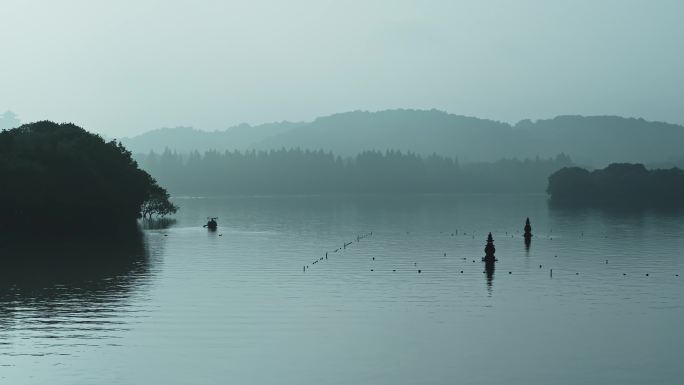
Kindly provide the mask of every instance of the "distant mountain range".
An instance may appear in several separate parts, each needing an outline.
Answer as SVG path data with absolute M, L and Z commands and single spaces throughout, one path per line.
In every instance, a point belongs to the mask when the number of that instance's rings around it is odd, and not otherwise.
M 167 148 L 180 152 L 215 150 L 264 150 L 284 148 L 297 148 L 330 151 L 338 155 L 351 156 L 365 150 L 381 150 L 394 149 L 428 155 L 434 153 L 457 158 L 462 162 L 492 161 L 504 158 L 519 158 L 550 157 L 562 153 L 570 155 L 577 163 L 598 167 L 613 162 L 630 162 L 653 163 L 681 159 L 684 154 L 684 126 L 640 119 L 611 116 L 561 116 L 551 119 L 533 121 L 523 120 L 514 125 L 496 121 L 456 115 L 436 110 L 413 110 L 401 109 L 375 112 L 358 111 L 336 114 L 301 123 L 282 122 L 252 126 L 245 124 L 214 132 L 200 131 L 185 127 L 159 129 L 131 138 L 121 140 L 133 153 L 162 152 Z

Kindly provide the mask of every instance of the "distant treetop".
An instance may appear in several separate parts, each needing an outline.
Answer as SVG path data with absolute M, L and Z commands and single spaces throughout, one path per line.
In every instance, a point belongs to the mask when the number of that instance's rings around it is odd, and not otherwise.
M 598 205 L 637 205 L 641 206 L 684 205 L 684 171 L 678 168 L 649 170 L 643 164 L 614 163 L 603 169 L 591 171 L 577 167 L 566 167 L 556 172 L 549 177 L 548 192 L 551 196 L 551 202 L 565 204 Z

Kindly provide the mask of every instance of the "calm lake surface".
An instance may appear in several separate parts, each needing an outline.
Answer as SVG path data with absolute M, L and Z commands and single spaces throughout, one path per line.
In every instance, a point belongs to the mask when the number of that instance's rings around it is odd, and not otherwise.
M 36 241 L 1 245 L 0 320 L 0 384 L 579 384 L 682 384 L 684 375 L 684 216 L 681 212 L 552 209 L 544 196 L 483 195 L 479 196 L 373 196 L 176 198 L 181 208 L 175 224 L 165 229 L 147 229 L 124 240 L 73 245 Z M 488 231 L 493 233 L 498 261 L 493 272 L 484 273 L 483 250 Z M 535 236 L 528 251 L 520 231 L 529 215 Z M 219 216 L 217 233 L 202 228 L 207 216 Z M 335 253 L 346 242 L 354 242 Z

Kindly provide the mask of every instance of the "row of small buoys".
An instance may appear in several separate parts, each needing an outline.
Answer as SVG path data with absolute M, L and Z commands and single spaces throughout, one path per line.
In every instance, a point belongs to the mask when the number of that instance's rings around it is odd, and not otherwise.
M 362 239 L 364 239 L 368 237 L 372 236 L 372 231 L 364 234 L 358 235 L 357 234 L 356 241 L 358 242 Z
M 492 275 L 494 271 L 493 264 L 498 261 L 494 254 L 496 249 L 494 245 L 494 240 L 491 232 L 488 234 L 485 249 L 485 256 L 481 259 L 486 265 L 485 273 Z M 532 229 L 530 219 L 526 217 L 524 228 L 523 236 L 525 243 L 529 248 L 529 243 L 532 237 Z M 374 234 L 372 232 L 356 235 L 357 242 Z M 333 251 L 335 252 L 344 250 L 354 242 L 344 242 L 342 247 Z M 328 258 L 327 252 L 326 255 L 313 262 L 315 264 Z M 417 269 L 417 263 L 413 262 L 416 269 L 417 273 L 422 273 L 422 269 Z M 549 269 L 549 276 L 553 278 L 553 269 Z M 374 265 L 369 271 L 373 272 L 377 270 Z M 604 263 L 609 265 L 609 260 L 605 258 Z M 575 271 L 574 275 L 579 276 L 581 272 Z M 462 261 L 466 261 L 468 258 L 462 256 Z M 304 265 L 303 270 L 306 271 L 309 267 Z M 650 276 L 650 273 L 645 273 L 646 278 Z M 374 261 L 377 259 L 373 256 L 370 260 Z M 539 264 L 539 269 L 543 268 L 543 264 Z M 513 271 L 508 271 L 508 275 L 512 275 Z M 443 256 L 446 257 L 447 253 L 443 251 Z M 397 272 L 396 267 L 391 272 Z M 468 236 L 467 232 L 461 234 Z M 679 278 L 679 273 L 674 275 Z M 407 230 L 405 234 L 411 234 Z M 558 258 L 558 255 L 554 255 L 554 258 Z M 475 258 L 471 262 L 476 263 Z M 464 274 L 463 269 L 459 273 Z M 455 231 L 452 236 L 459 232 Z M 473 238 L 475 233 L 471 232 Z M 585 236 L 582 232 L 580 236 Z M 548 239 L 553 239 L 550 235 Z M 548 232 L 552 233 L 552 229 Z M 521 234 L 518 230 L 517 234 Z M 444 231 L 439 233 L 444 233 Z
M 343 242 L 343 246 L 336 249 L 332 251 L 332 252 L 336 253 L 341 251 L 346 250 L 347 246 L 349 246 L 354 243 L 352 242 L 345 242 L 347 241 Z M 357 241 L 358 242 L 362 239 L 369 237 L 373 235 L 373 231 L 359 235 L 355 236 Z M 323 256 L 315 260 L 310 265 L 314 265 L 325 260 L 328 260 L 328 253 L 326 250 L 324 258 Z M 303 265 L 303 272 L 306 272 L 310 267 L 309 265 Z

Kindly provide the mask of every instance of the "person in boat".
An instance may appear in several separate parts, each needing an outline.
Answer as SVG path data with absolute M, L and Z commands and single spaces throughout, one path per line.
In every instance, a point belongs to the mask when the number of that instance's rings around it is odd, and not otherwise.
M 216 230 L 217 228 L 217 221 L 215 221 L 219 218 L 215 217 L 210 217 L 206 225 L 203 226 L 211 230 Z

